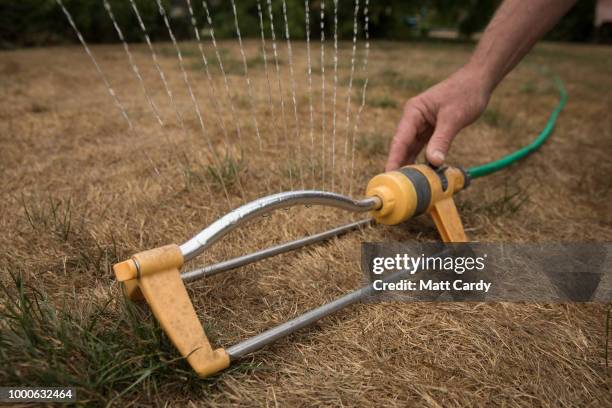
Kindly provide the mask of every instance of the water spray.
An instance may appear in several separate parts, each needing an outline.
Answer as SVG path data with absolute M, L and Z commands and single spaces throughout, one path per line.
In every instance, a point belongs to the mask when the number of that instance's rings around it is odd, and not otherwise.
M 539 149 L 552 133 L 557 119 L 567 101 L 567 94 L 561 81 L 557 77 L 555 81 L 560 94 L 560 101 L 550 116 L 544 129 L 532 143 L 496 161 L 466 169 L 449 166 L 435 168 L 428 165 L 412 165 L 374 176 L 366 186 L 365 198 L 357 200 L 336 193 L 312 190 L 283 192 L 255 200 L 228 213 L 181 245 L 174 244 L 138 253 L 113 267 L 117 280 L 122 282 L 125 293 L 132 300 L 145 299 L 163 329 L 180 353 L 200 377 L 208 377 L 228 367 L 233 362 L 281 338 L 309 325 L 337 311 L 360 301 L 374 291 L 370 284 L 226 349 L 212 347 L 198 318 L 184 283 L 204 278 L 270 257 L 322 241 L 373 223 L 396 225 L 416 216 L 427 214 L 431 216 L 443 242 L 468 242 L 453 196 L 469 186 L 471 180 L 496 172 L 507 167 Z M 371 218 L 341 226 L 327 231 L 181 274 L 180 269 L 185 262 L 195 258 L 228 233 L 252 220 L 278 209 L 303 205 L 313 205 L 338 208 L 349 212 L 370 213 Z M 389 276 L 385 281 L 400 280 L 405 271 Z

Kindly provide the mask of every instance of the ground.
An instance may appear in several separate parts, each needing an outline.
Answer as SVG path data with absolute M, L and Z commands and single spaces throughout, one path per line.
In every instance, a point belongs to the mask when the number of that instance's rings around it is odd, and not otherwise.
M 0 161 L 2 201 L 0 216 L 0 274 L 4 289 L 0 327 L 0 382 L 4 385 L 74 385 L 83 404 L 131 406 L 166 405 L 221 406 L 238 405 L 451 406 L 455 405 L 554 406 L 610 406 L 612 399 L 606 361 L 606 304 L 407 303 L 363 304 L 346 309 L 270 346 L 210 380 L 199 380 L 166 340 L 145 307 L 125 303 L 111 271 L 112 264 L 142 250 L 185 241 L 229 209 L 270 192 L 313 186 L 360 196 L 368 180 L 383 169 L 388 147 L 404 101 L 464 64 L 473 44 L 373 42 L 368 66 L 367 101 L 353 133 L 366 76 L 359 48 L 351 91 L 351 44 L 341 43 L 338 74 L 335 157 L 333 149 L 333 48 L 327 43 L 325 58 L 325 116 L 322 112 L 320 48 L 313 45 L 313 130 L 310 123 L 306 46 L 300 42 L 292 44 L 297 108 L 294 112 L 289 59 L 284 43 L 279 44 L 283 108 L 270 46 L 265 61 L 255 40 L 246 44 L 253 99 L 249 98 L 238 45 L 232 41 L 219 44 L 235 108 L 232 112 L 213 49 L 207 44 L 205 52 L 215 86 L 211 89 L 196 43 L 182 43 L 185 70 L 203 115 L 203 131 L 187 92 L 172 44 L 154 44 L 184 125 L 174 111 L 145 45 L 132 45 L 132 53 L 164 125 L 159 126 L 120 45 L 91 47 L 134 126 L 131 132 L 87 55 L 77 46 L 5 51 L 0 54 Z M 588 45 L 540 44 L 498 89 L 482 119 L 459 135 L 448 162 L 468 166 L 495 159 L 531 141 L 542 128 L 559 98 L 550 73 L 561 76 L 571 97 L 552 137 L 538 153 L 504 172 L 478 180 L 457 199 L 469 238 L 479 241 L 506 242 L 612 241 L 612 161 L 611 48 Z M 363 282 L 358 261 L 361 241 L 432 241 L 438 239 L 430 220 L 419 218 L 397 227 L 377 226 L 188 285 L 200 318 L 216 346 L 228 346 L 345 293 Z M 185 270 L 322 230 L 354 218 L 342 213 L 303 208 L 280 212 L 226 238 Z M 351 94 L 350 123 L 346 119 L 346 95 Z M 325 154 L 321 156 L 323 116 L 325 120 Z M 355 145 L 354 170 L 350 155 Z

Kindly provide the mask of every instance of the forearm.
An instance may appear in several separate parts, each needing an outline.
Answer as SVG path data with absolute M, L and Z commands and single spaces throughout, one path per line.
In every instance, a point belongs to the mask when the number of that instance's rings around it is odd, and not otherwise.
M 566 12 L 575 4 L 576 0 L 504 0 L 483 35 L 475 51 L 467 64 L 448 78 L 409 100 L 405 105 L 403 114 L 392 142 L 386 168 L 387 172 L 413 162 L 426 144 L 426 160 L 437 167 L 443 164 L 453 140 L 461 130 L 475 121 L 484 112 L 492 92 L 507 73 L 511 71 L 541 37 L 545 35 Z
M 575 4 L 577 0 L 504 0 L 486 29 L 466 68 L 477 74 L 483 80 L 490 93 L 499 83 L 518 63 L 531 49 L 538 40 L 547 33 L 566 12 Z

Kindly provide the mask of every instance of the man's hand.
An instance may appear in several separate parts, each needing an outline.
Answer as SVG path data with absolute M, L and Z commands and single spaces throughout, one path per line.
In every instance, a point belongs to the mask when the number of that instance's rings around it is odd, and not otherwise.
M 394 170 L 404 165 L 413 163 L 423 147 L 427 144 L 426 159 L 432 164 L 438 166 L 443 163 L 453 140 L 459 131 L 475 121 L 483 113 L 490 98 L 491 88 L 475 70 L 465 67 L 448 78 L 408 101 L 405 105 L 404 111 L 391 145 L 386 171 Z
M 577 0 L 504 0 L 481 38 L 475 51 L 466 66 L 444 81 L 408 101 L 391 146 L 386 171 L 393 170 L 405 164 L 413 163 L 420 151 L 427 143 L 426 158 L 432 165 L 441 165 L 454 138 L 461 129 L 475 121 L 485 109 L 492 91 L 499 83 L 529 51 L 538 40 L 575 4 Z

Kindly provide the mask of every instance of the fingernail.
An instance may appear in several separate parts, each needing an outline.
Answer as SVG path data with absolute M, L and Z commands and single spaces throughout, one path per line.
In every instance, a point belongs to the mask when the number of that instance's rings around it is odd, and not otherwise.
M 445 158 L 444 152 L 443 154 L 440 150 L 435 150 L 432 155 L 434 159 L 441 161 L 439 162 L 443 162 Z

